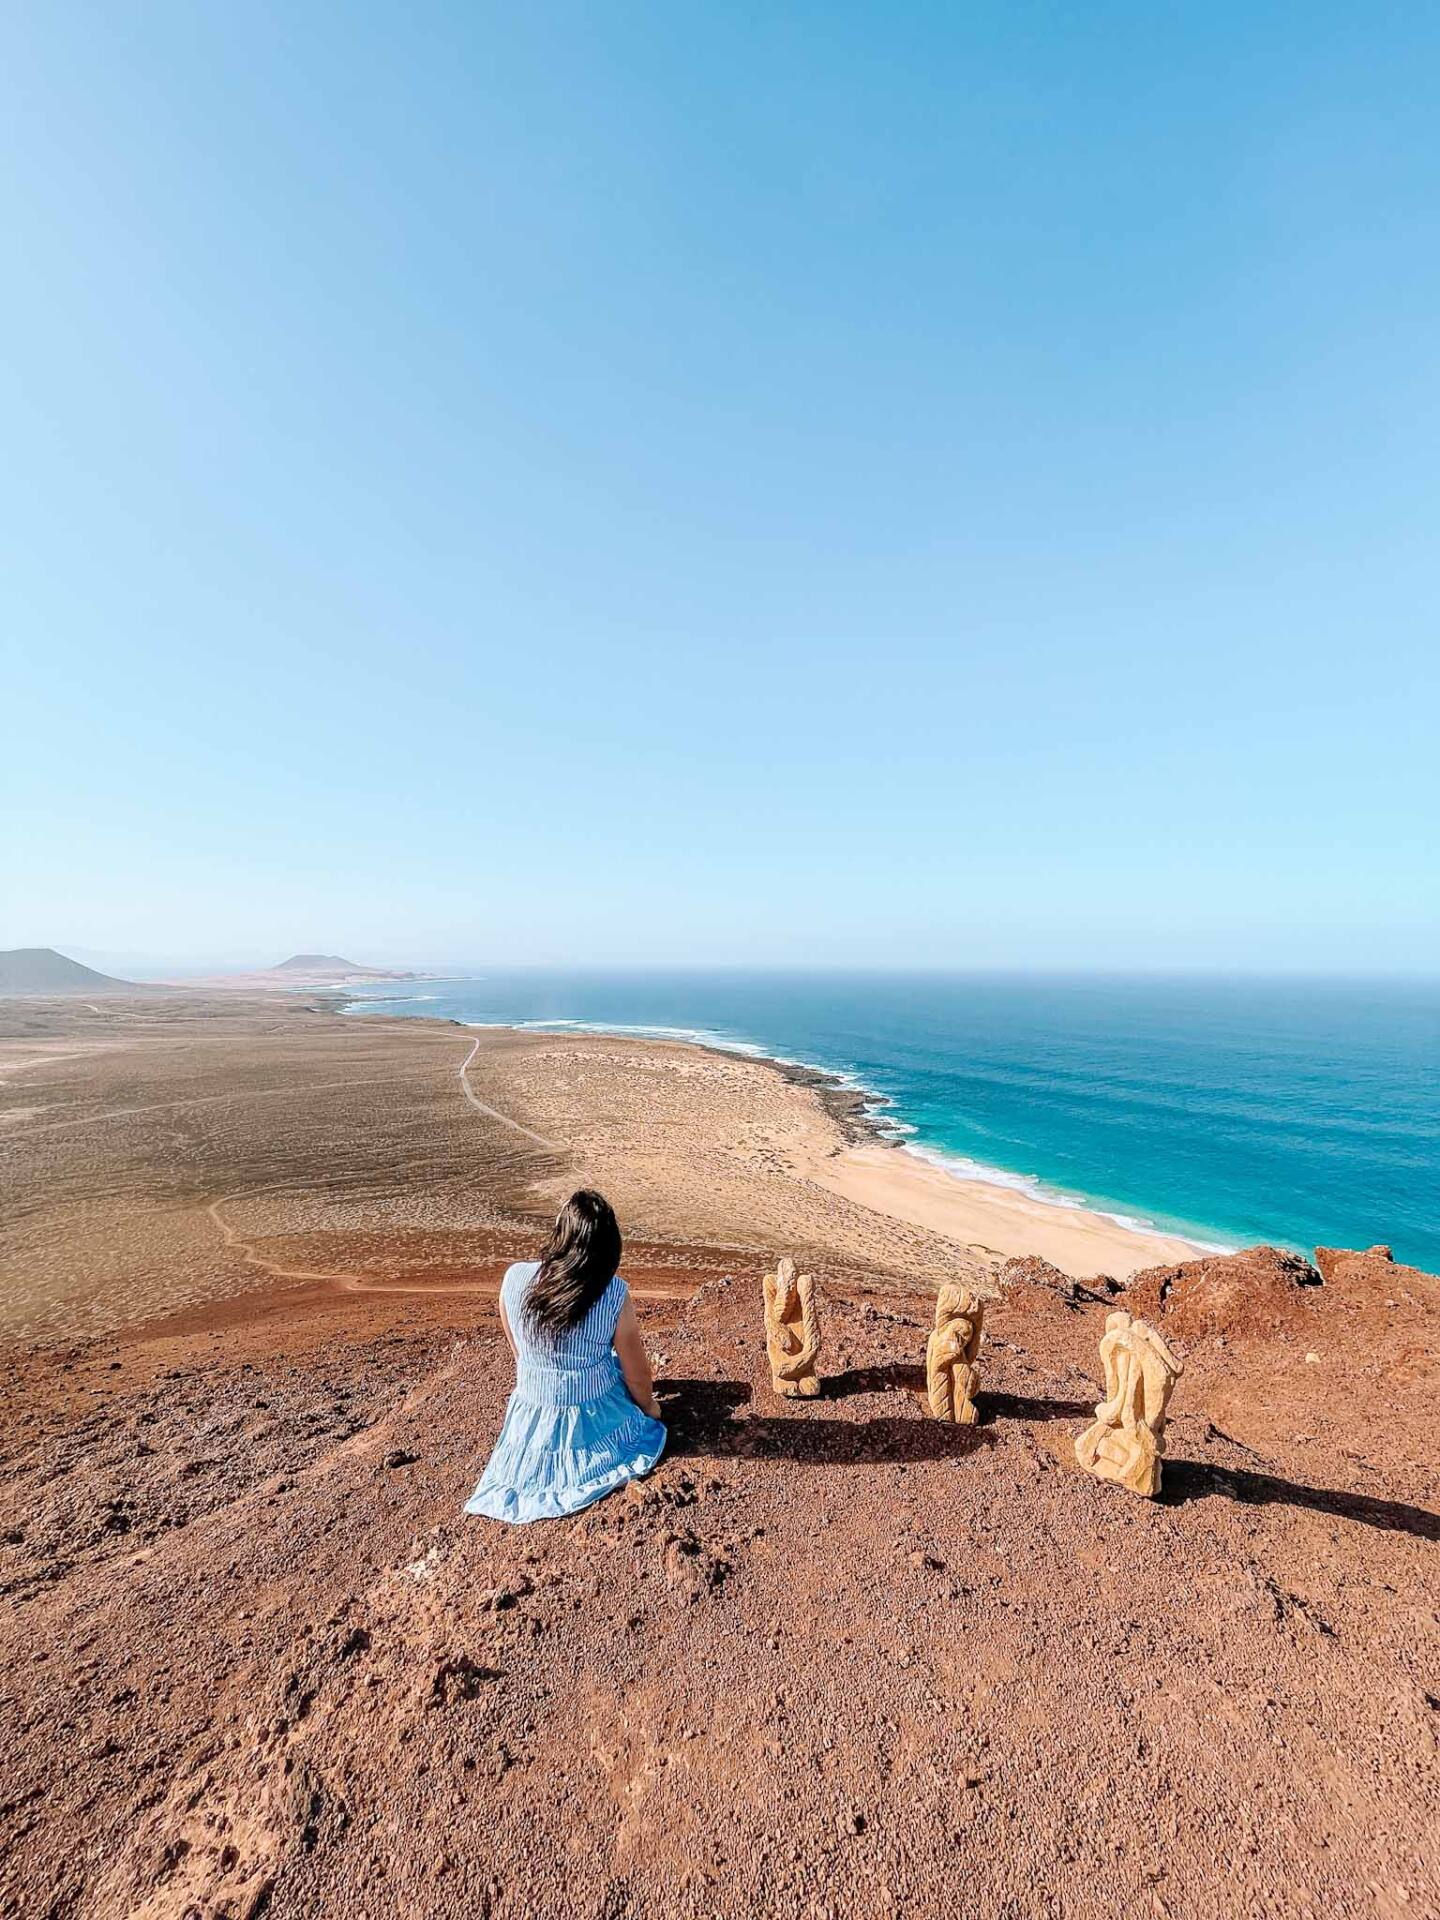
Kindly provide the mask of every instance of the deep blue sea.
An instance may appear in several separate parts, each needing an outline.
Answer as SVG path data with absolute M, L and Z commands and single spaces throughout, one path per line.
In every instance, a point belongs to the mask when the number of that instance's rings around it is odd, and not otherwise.
M 961 1172 L 1018 1184 L 1059 1204 L 1081 1202 L 1221 1245 L 1267 1241 L 1299 1249 L 1391 1242 L 1398 1259 L 1440 1272 L 1440 982 L 1021 976 L 691 973 L 556 973 L 525 970 L 360 989 L 353 1011 L 448 1017 L 466 1022 L 585 1028 L 692 1039 L 826 1068 L 876 1095 L 881 1117 L 912 1147 Z

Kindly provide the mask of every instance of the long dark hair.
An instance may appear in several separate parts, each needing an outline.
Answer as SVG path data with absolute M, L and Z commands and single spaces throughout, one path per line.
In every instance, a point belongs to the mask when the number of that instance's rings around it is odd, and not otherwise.
M 562 1208 L 542 1250 L 539 1270 L 525 1291 L 524 1314 L 537 1329 L 555 1336 L 580 1323 L 607 1287 L 621 1262 L 622 1238 L 616 1217 L 608 1202 L 598 1193 L 584 1188 L 574 1193 Z

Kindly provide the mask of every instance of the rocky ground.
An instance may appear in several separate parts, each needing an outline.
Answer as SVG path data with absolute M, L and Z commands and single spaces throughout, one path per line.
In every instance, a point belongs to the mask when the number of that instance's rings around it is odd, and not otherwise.
M 782 1404 L 768 1386 L 753 1269 L 638 1247 L 629 1265 L 659 1366 L 673 1442 L 654 1477 L 571 1521 L 509 1531 L 459 1513 L 500 1417 L 509 1369 L 487 1294 L 353 1295 L 303 1286 L 20 1361 L 4 1394 L 0 1749 L 7 1753 L 0 1909 L 13 1916 L 865 1915 L 941 1911 L 995 1915 L 1435 1916 L 1440 1910 L 1440 1452 L 1434 1439 L 1436 1282 L 1382 1259 L 1327 1256 L 1327 1276 L 1269 1255 L 1151 1274 L 1131 1291 L 1182 1354 L 1163 1498 L 1153 1505 L 1079 1475 L 1071 1447 L 1096 1395 L 1095 1352 L 1112 1291 L 1017 1262 L 989 1311 L 982 1425 L 953 1431 L 927 1419 L 919 1390 L 928 1301 L 895 1290 L 828 1290 L 823 1398 Z M 498 1246 L 473 1279 L 493 1285 L 507 1256 Z
M 198 997 L 88 1006 L 17 1003 L 0 1017 L 0 1344 L 0 1913 L 18 1920 L 339 1920 L 901 1915 L 1054 1916 L 1440 1916 L 1440 1448 L 1435 1423 L 1440 1283 L 1372 1251 L 1205 1259 L 1141 1274 L 1126 1292 L 1027 1259 L 998 1270 L 942 1237 L 831 1193 L 804 1172 L 847 1120 L 762 1065 L 667 1045 L 486 1033 L 463 1083 L 472 1037 L 441 1023 L 340 1020 L 325 1001 Z M 582 1178 L 611 1192 L 627 1229 L 626 1267 L 657 1362 L 672 1444 L 652 1479 L 571 1521 L 511 1531 L 460 1513 L 498 1427 L 511 1374 L 493 1303 L 504 1265 L 534 1248 L 547 1208 Z M 1151 1504 L 1079 1474 L 1072 1447 L 1098 1395 L 1097 1341 L 1116 1301 L 1151 1317 L 1181 1359 L 1162 1500 Z M 920 1366 L 937 1281 L 958 1275 L 991 1294 L 979 1427 L 955 1431 L 927 1417 Z M 759 1276 L 780 1250 L 798 1254 L 824 1291 L 823 1397 L 784 1404 L 772 1395 L 761 1334 Z

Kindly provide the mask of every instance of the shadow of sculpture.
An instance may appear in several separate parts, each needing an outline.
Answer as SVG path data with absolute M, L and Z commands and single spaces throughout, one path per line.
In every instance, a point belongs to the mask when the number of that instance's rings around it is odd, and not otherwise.
M 1084 1418 L 1093 1418 L 1093 1402 L 1031 1397 L 982 1389 L 979 1401 L 982 1418 L 1011 1419 L 1038 1421 Z
M 663 1417 L 668 1427 L 667 1454 L 671 1457 L 737 1457 L 832 1465 L 907 1463 L 962 1457 L 996 1441 L 997 1435 L 982 1428 L 945 1425 L 925 1417 L 885 1416 L 866 1421 L 829 1419 L 800 1412 L 732 1418 L 735 1410 L 751 1401 L 751 1387 L 740 1381 L 667 1380 L 656 1383 Z
M 774 1416 L 733 1417 L 753 1399 L 750 1384 L 741 1381 L 670 1378 L 656 1383 L 669 1434 L 666 1452 L 673 1457 L 744 1457 L 846 1465 L 889 1462 L 915 1462 L 964 1456 L 999 1439 L 993 1426 L 959 1427 L 924 1417 L 884 1416 L 867 1421 L 846 1421 L 800 1411 Z M 1440 1541 L 1440 1513 L 1379 1497 L 1312 1486 L 1253 1471 L 1173 1458 L 1167 1461 L 1160 1503 L 1177 1506 L 1203 1498 L 1222 1497 L 1255 1504 L 1288 1504 L 1429 1541 Z M 1086 1416 L 1090 1403 L 987 1393 L 981 1396 L 982 1419 L 1059 1420 Z M 826 1387 L 839 1396 L 896 1387 L 921 1392 L 925 1373 L 920 1367 L 897 1363 L 836 1376 Z
M 1363 1494 L 1316 1487 L 1249 1470 L 1226 1468 L 1190 1460 L 1168 1460 L 1161 1499 L 1164 1504 L 1183 1504 L 1193 1500 L 1219 1496 L 1255 1504 L 1284 1504 L 1316 1511 L 1384 1530 L 1404 1532 L 1428 1541 L 1440 1541 L 1440 1514 L 1400 1502 Z
M 822 1396 L 827 1399 L 841 1399 L 860 1394 L 904 1390 L 923 1400 L 927 1390 L 926 1368 L 916 1364 L 897 1362 L 853 1369 L 822 1380 Z M 1092 1418 L 1094 1409 L 1090 1401 L 1031 1397 L 982 1388 L 977 1398 L 981 1424 L 998 1419 L 1037 1421 Z
M 829 1399 L 839 1399 L 865 1393 L 876 1393 L 899 1389 L 921 1394 L 926 1392 L 926 1374 L 923 1366 L 911 1363 L 895 1362 L 866 1367 L 854 1368 L 822 1379 L 822 1396 Z

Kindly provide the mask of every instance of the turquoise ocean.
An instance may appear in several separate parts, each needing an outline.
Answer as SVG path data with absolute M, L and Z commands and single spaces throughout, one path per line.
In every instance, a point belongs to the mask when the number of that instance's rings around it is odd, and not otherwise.
M 1265 1241 L 1298 1249 L 1392 1243 L 1397 1259 L 1440 1272 L 1440 982 L 1025 976 L 479 971 L 473 976 L 360 988 L 349 1011 L 691 1040 L 822 1068 L 872 1096 L 876 1121 L 908 1147 L 956 1173 L 1017 1186 L 1056 1205 L 1083 1204 L 1223 1246 Z

